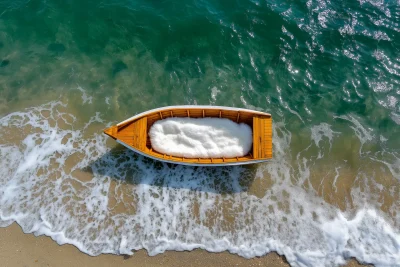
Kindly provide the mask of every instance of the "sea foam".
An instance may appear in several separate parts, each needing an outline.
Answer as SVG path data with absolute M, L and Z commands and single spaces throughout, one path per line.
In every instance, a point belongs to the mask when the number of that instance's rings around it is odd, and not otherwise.
M 15 221 L 21 226 L 24 232 L 50 236 L 59 244 L 71 243 L 85 253 L 96 255 L 103 253 L 132 254 L 134 250 L 146 249 L 151 256 L 169 250 L 189 250 L 200 248 L 213 252 L 227 251 L 248 258 L 264 255 L 272 250 L 284 255 L 292 266 L 338 266 L 350 257 L 379 266 L 397 266 L 400 261 L 400 236 L 398 231 L 383 213 L 367 205 L 360 207 L 355 211 L 343 212 L 316 195 L 314 191 L 295 184 L 291 180 L 297 175 L 302 175 L 304 180 L 310 179 L 309 163 L 305 163 L 300 174 L 290 162 L 289 153 L 291 135 L 282 122 L 276 122 L 273 129 L 275 154 L 271 163 L 256 165 L 250 168 L 239 167 L 201 168 L 162 163 L 145 158 L 131 151 L 117 147 L 112 149 L 106 145 L 107 138 L 99 132 L 106 126 L 101 121 L 101 114 L 94 114 L 87 122 L 81 121 L 71 114 L 65 113 L 66 104 L 58 101 L 11 114 L 0 119 L 0 226 L 6 226 Z M 328 143 L 334 142 L 336 136 L 332 135 Z M 318 138 L 320 145 L 327 140 Z

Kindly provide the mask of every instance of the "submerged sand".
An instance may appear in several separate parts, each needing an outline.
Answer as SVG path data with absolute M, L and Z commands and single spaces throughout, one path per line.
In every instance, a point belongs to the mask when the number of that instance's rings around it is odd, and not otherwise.
M 39 266 L 48 267 L 52 266 L 63 267 L 77 266 L 81 267 L 126 266 L 172 266 L 177 267 L 182 266 L 189 266 L 193 267 L 200 266 L 258 266 L 281 267 L 290 266 L 286 261 L 284 256 L 281 256 L 276 253 L 270 253 L 262 257 L 247 259 L 241 257 L 227 252 L 219 253 L 211 253 L 204 250 L 185 251 L 183 252 L 169 251 L 165 253 L 154 256 L 148 256 L 145 250 L 138 251 L 131 256 L 105 254 L 94 257 L 88 255 L 81 252 L 75 247 L 71 245 L 64 245 L 60 246 L 50 238 L 45 236 L 39 236 L 37 237 L 32 234 L 24 234 L 18 225 L 15 223 L 10 226 L 5 228 L 0 228 L 0 257 L 2 260 L 2 266 L 6 267 Z M 351 267 L 362 266 L 368 266 L 359 264 L 356 260 L 350 259 L 345 266 Z
M 370 247 L 369 236 L 361 240 L 356 238 L 359 231 L 372 234 L 371 238 L 379 237 L 383 244 L 378 242 L 370 251 L 379 251 L 394 234 L 395 230 L 387 232 L 379 231 L 384 223 L 381 215 L 371 216 L 362 209 L 365 205 L 381 211 L 396 228 L 399 197 L 399 183 L 393 172 L 397 163 L 393 159 L 360 157 L 359 146 L 339 145 L 347 140 L 345 135 L 334 138 L 337 145 L 329 138 L 329 126 L 323 128 L 328 134 L 321 134 L 305 144 L 286 131 L 284 126 L 276 124 L 274 160 L 264 165 L 257 165 L 240 168 L 199 169 L 165 165 L 142 158 L 120 147 L 115 147 L 115 142 L 99 134 L 105 123 L 96 115 L 89 118 L 82 118 L 65 102 L 50 102 L 3 119 L 2 142 L 6 161 L 0 177 L 1 184 L 13 189 L 13 193 L 1 207 L 10 216 L 20 211 L 27 215 L 21 223 L 27 225 L 25 229 L 32 229 L 31 224 L 41 223 L 37 216 L 38 209 L 45 211 L 46 219 L 51 221 L 55 229 L 61 229 L 70 238 L 78 242 L 93 239 L 109 240 L 120 237 L 129 232 L 142 239 L 136 243 L 134 237 L 127 241 L 123 252 L 130 251 L 132 247 L 143 247 L 141 242 L 150 240 L 146 237 L 157 231 L 168 238 L 177 232 L 203 233 L 203 229 L 210 230 L 206 242 L 201 241 L 201 236 L 179 236 L 178 241 L 187 239 L 190 244 L 202 242 L 212 250 L 212 241 L 228 235 L 235 246 L 247 240 L 252 244 L 260 244 L 264 237 L 270 237 L 283 243 L 301 254 L 315 244 L 325 244 L 326 238 L 323 225 L 334 226 L 327 232 L 337 234 L 344 227 L 346 232 L 353 234 L 348 240 L 361 248 Z M 248 260 L 229 253 L 209 253 L 203 250 L 196 250 L 192 252 L 168 252 L 152 257 L 147 256 L 147 251 L 142 250 L 127 258 L 114 255 L 88 256 L 71 245 L 59 246 L 49 238 L 23 234 L 18 224 L 0 230 L 0 251 L 5 266 L 85 266 L 109 266 L 117 264 L 137 266 L 233 266 L 289 266 L 284 258 L 272 253 L 266 256 Z M 118 251 L 118 247 L 111 241 L 107 248 L 85 247 L 91 253 L 95 254 L 107 251 Z M 349 227 L 360 209 L 363 213 L 358 218 L 368 228 Z M 332 220 L 340 209 L 347 220 L 343 224 L 333 225 Z M 270 250 L 262 245 L 260 253 L 252 254 L 251 247 L 241 251 L 244 255 L 260 255 Z M 369 260 L 377 262 L 393 252 L 389 249 Z M 21 144 L 28 138 L 36 136 L 40 146 L 30 141 L 28 148 Z M 313 250 L 329 256 L 324 247 L 314 246 Z M 160 227 L 165 222 L 170 226 L 175 219 L 178 225 L 173 227 Z M 30 155 L 36 155 L 37 164 L 32 164 Z M 309 257 L 315 263 L 325 259 Z M 95 223 L 102 226 L 97 231 L 93 231 Z M 64 211 L 62 219 L 58 214 L 59 209 Z M 236 243 L 235 235 L 239 235 L 242 239 Z M 21 119 L 22 115 L 29 119 L 29 123 Z M 339 250 L 336 255 L 348 255 Z M 356 252 L 357 257 L 363 258 L 362 253 Z M 9 176 L 18 170 L 18 175 Z M 120 222 L 116 216 L 123 218 Z

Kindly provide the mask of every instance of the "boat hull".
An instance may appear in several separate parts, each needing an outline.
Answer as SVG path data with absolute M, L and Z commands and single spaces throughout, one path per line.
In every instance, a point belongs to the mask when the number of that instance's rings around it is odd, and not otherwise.
M 138 114 L 111 127 L 105 130 L 104 133 L 115 139 L 117 142 L 141 155 L 157 160 L 169 163 L 193 166 L 230 166 L 259 163 L 269 161 L 272 157 L 272 119 L 270 114 L 262 112 L 239 108 L 216 106 L 187 106 L 170 106 L 151 110 Z M 148 136 L 148 132 L 150 128 L 155 121 L 164 119 L 170 117 L 188 117 L 195 118 L 208 117 L 227 118 L 235 122 L 248 124 L 253 130 L 253 147 L 250 153 L 242 157 L 230 158 L 211 158 L 207 159 L 201 158 L 189 158 L 179 157 L 163 154 L 153 150 Z

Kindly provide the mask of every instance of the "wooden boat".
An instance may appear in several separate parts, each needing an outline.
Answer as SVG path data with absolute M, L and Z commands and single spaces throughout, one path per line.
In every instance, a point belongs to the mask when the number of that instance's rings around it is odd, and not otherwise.
M 117 142 L 138 153 L 153 159 L 171 163 L 198 166 L 212 166 L 239 165 L 264 162 L 272 158 L 272 118 L 270 114 L 246 109 L 217 106 L 194 106 L 171 106 L 155 109 L 141 113 L 104 130 L 104 133 L 116 140 Z M 192 158 L 178 157 L 160 153 L 156 151 L 152 148 L 148 132 L 151 126 L 158 120 L 166 119 L 171 117 L 181 117 L 200 118 L 207 117 L 226 118 L 238 123 L 246 123 L 252 128 L 253 134 L 253 142 L 251 151 L 246 156 L 231 158 Z

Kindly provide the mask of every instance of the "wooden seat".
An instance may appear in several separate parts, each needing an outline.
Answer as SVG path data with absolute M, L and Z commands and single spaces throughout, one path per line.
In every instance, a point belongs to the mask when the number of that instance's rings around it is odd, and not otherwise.
M 272 158 L 272 118 L 265 116 L 254 116 L 253 119 L 253 155 L 254 159 Z

